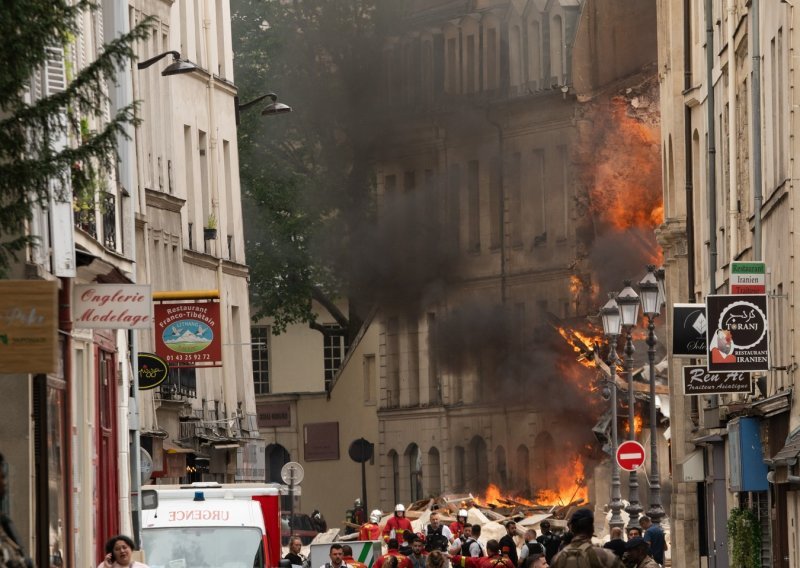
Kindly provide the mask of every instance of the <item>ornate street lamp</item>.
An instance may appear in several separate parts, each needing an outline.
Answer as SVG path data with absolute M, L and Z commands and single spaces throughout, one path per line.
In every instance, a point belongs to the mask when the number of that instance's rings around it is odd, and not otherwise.
M 192 72 L 198 68 L 197 65 L 188 60 L 181 59 L 180 51 L 167 51 L 137 64 L 137 69 L 141 70 L 149 67 L 161 59 L 169 55 L 173 55 L 173 62 L 165 68 L 161 73 L 162 76 L 168 76 Z
M 637 324 L 640 303 L 639 297 L 631 286 L 631 281 L 627 280 L 624 283 L 624 288 L 617 296 L 617 301 L 621 311 L 622 327 L 626 334 L 624 366 L 628 387 L 628 414 L 629 434 L 628 439 L 634 441 L 636 437 L 635 426 L 635 400 L 633 384 L 633 357 L 635 349 L 632 339 L 632 328 Z M 629 504 L 625 509 L 629 516 L 628 528 L 640 528 L 639 521 L 639 516 L 643 509 L 639 501 L 639 492 L 638 475 L 636 471 L 630 471 L 629 476 Z
M 647 339 L 649 370 L 650 416 L 651 453 L 650 466 L 650 484 L 649 507 L 647 514 L 655 524 L 659 524 L 661 519 L 666 515 L 661 503 L 661 492 L 657 450 L 657 416 L 655 388 L 655 347 L 657 340 L 654 330 L 655 326 L 654 320 L 660 313 L 664 297 L 659 284 L 659 279 L 654 265 L 649 265 L 647 273 L 639 283 L 640 298 L 643 312 L 648 320 L 648 335 Z
M 612 434 L 611 461 L 612 465 L 611 498 L 610 508 L 612 513 L 609 523 L 610 527 L 624 527 L 624 522 L 620 514 L 623 505 L 621 500 L 620 477 L 619 466 L 616 460 L 616 456 L 618 444 L 618 429 L 616 388 L 616 367 L 617 363 L 616 342 L 622 327 L 622 320 L 620 308 L 612 294 L 609 300 L 601 309 L 600 313 L 602 320 L 604 332 L 609 344 L 609 352 L 607 361 L 610 373 L 610 401 L 612 413 Z

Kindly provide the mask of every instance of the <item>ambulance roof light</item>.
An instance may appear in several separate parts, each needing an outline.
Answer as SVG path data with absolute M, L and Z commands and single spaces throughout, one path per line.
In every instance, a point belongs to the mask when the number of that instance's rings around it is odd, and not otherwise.
M 194 495 L 194 501 L 205 501 L 204 493 L 201 491 L 196 491 Z

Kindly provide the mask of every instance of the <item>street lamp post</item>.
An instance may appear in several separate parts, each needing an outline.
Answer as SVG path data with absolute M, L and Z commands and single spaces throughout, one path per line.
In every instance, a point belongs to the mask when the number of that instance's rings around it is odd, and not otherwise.
M 610 373 L 610 399 L 612 414 L 612 436 L 611 461 L 612 465 L 611 498 L 610 508 L 612 513 L 609 523 L 610 527 L 624 527 L 624 522 L 620 514 L 622 508 L 619 466 L 616 459 L 618 443 L 616 368 L 617 363 L 616 342 L 621 330 L 622 320 L 620 314 L 620 309 L 613 295 L 600 311 L 605 335 L 609 344 L 608 364 Z
M 651 453 L 650 460 L 650 484 L 649 507 L 647 514 L 655 524 L 659 524 L 661 519 L 666 515 L 661 503 L 661 491 L 657 449 L 657 416 L 655 386 L 655 348 L 657 340 L 654 330 L 655 326 L 654 320 L 659 315 L 664 297 L 663 289 L 661 285 L 654 265 L 649 265 L 647 273 L 639 283 L 639 287 L 642 310 L 648 321 L 648 335 L 647 339 L 649 371 Z
M 635 400 L 633 384 L 633 356 L 635 349 L 632 339 L 632 329 L 637 323 L 640 302 L 639 297 L 633 289 L 630 281 L 624 281 L 625 288 L 617 295 L 617 302 L 620 307 L 622 326 L 626 334 L 624 366 L 628 388 L 628 408 L 629 440 L 634 441 L 636 437 L 635 426 Z M 625 509 L 629 516 L 628 528 L 639 528 L 639 515 L 644 510 L 639 500 L 639 490 L 638 475 L 636 470 L 629 472 L 629 504 Z

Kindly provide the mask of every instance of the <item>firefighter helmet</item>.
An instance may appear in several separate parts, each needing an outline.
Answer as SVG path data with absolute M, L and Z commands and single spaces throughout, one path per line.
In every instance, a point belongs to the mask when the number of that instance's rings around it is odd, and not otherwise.
M 465 509 L 460 509 L 457 514 L 457 518 L 462 518 L 466 520 L 468 517 L 468 511 Z
M 356 498 L 354 501 L 355 508 L 356 507 L 360 507 L 361 505 L 361 500 L 360 498 Z
M 380 510 L 376 509 L 370 513 L 370 521 L 373 523 L 377 523 L 381 520 L 382 513 Z
M 397 513 L 400 512 L 405 513 L 405 508 L 403 504 L 399 503 L 397 504 L 396 505 L 394 510 L 396 514 Z

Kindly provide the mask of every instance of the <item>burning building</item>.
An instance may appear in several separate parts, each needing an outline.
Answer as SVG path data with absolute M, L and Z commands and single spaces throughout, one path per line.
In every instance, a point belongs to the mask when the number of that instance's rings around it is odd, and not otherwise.
M 551 321 L 581 322 L 599 306 L 598 292 L 618 289 L 624 275 L 634 275 L 659 255 L 653 232 L 661 219 L 657 97 L 655 85 L 654 3 L 620 3 L 615 14 L 600 13 L 594 2 L 427 2 L 412 2 L 404 32 L 385 47 L 388 131 L 375 153 L 382 225 L 403 238 L 382 250 L 378 300 L 381 355 L 379 432 L 381 504 L 420 499 L 443 490 L 482 492 L 490 485 L 502 492 L 552 504 L 594 500 L 592 476 L 603 455 L 592 431 L 608 405 L 597 391 L 597 371 L 593 359 L 582 366 Z M 627 46 L 616 45 L 614 30 L 625 30 Z
M 319 415 L 336 422 L 336 447 L 362 434 L 375 443 L 375 457 L 366 479 L 371 505 L 385 509 L 445 492 L 471 492 L 490 501 L 494 492 L 541 504 L 606 503 L 609 481 L 604 443 L 609 422 L 600 386 L 608 377 L 593 345 L 602 333 L 586 319 L 597 312 L 603 294 L 621 288 L 623 277 L 637 277 L 645 264 L 660 258 L 653 231 L 661 219 L 654 1 L 627 0 L 608 5 L 586 0 L 418 0 L 407 3 L 401 31 L 386 41 L 380 80 L 374 78 L 385 102 L 382 135 L 372 151 L 377 183 L 379 222 L 352 244 L 361 294 L 375 307 L 326 393 L 315 397 L 286 392 L 257 397 L 264 414 L 284 404 L 287 419 L 280 424 L 264 421 L 261 434 L 267 439 L 269 468 L 295 458 L 308 469 L 302 497 L 333 518 L 352 503 L 352 495 L 329 492 L 330 475 L 351 475 L 337 452 L 329 452 L 320 467 L 309 458 L 309 432 L 333 431 L 319 423 Z

